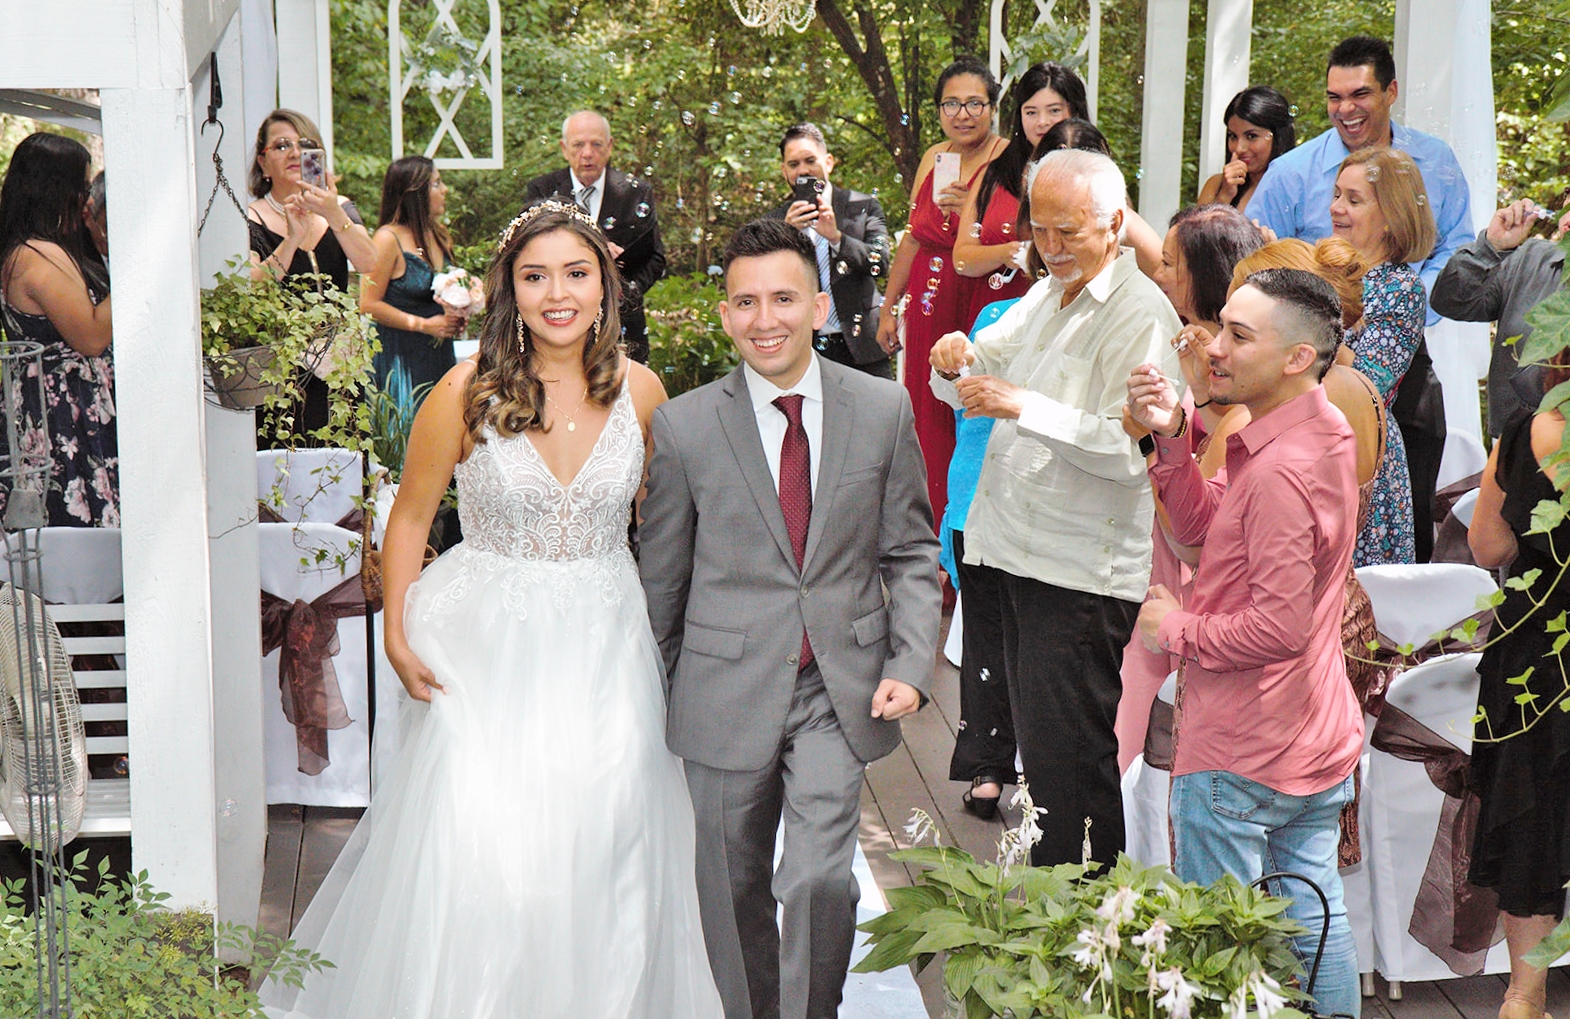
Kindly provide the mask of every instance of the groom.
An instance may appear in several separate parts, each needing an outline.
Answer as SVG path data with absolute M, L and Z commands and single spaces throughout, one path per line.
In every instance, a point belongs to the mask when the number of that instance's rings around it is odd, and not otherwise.
M 654 414 L 652 457 L 640 531 L 642 581 L 668 675 L 668 747 L 684 759 L 697 821 L 697 884 L 708 953 L 728 1019 L 832 1019 L 836 1017 L 853 942 L 858 885 L 852 871 L 864 764 L 890 753 L 901 739 L 897 719 L 916 710 L 930 682 L 941 609 L 935 538 L 910 403 L 902 387 L 817 357 L 811 342 L 827 313 L 829 297 L 820 291 L 815 249 L 801 231 L 776 220 L 757 220 L 736 230 L 725 250 L 722 321 L 745 363 L 726 377 L 667 403 Z M 772 859 L 782 816 L 785 849 L 777 872 Z

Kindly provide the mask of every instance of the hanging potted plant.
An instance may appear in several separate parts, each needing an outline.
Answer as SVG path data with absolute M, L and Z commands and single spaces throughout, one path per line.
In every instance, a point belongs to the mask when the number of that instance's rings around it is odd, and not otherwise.
M 378 343 L 371 321 L 359 312 L 355 298 L 330 286 L 317 286 L 325 277 L 298 276 L 282 283 L 269 279 L 253 279 L 244 270 L 222 277 L 201 295 L 202 350 L 209 369 L 209 384 L 220 404 L 235 409 L 262 408 L 283 446 L 293 446 L 291 427 L 303 398 L 305 380 L 312 374 L 324 381 L 329 391 L 329 424 L 313 437 L 328 445 L 354 449 L 364 446 L 370 420 L 362 399 Z

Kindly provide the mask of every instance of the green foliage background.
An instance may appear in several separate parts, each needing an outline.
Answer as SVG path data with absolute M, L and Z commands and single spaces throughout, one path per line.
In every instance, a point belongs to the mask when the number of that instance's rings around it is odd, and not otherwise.
M 474 244 L 489 238 L 517 211 L 526 180 L 559 165 L 559 123 L 564 112 L 588 105 L 602 110 L 612 122 L 618 166 L 653 181 L 673 273 L 701 272 L 713 262 L 728 230 L 783 199 L 776 145 L 781 128 L 801 118 L 822 124 L 840 164 L 835 179 L 879 195 L 896 229 L 905 219 L 910 183 L 897 170 L 868 89 L 820 17 L 806 33 L 772 36 L 740 27 L 726 0 L 646 0 L 637 4 L 607 0 L 503 0 L 504 171 L 451 171 L 450 219 L 460 242 Z M 1544 197 L 1564 188 L 1570 143 L 1564 124 L 1549 124 L 1540 115 L 1550 87 L 1566 67 L 1563 40 L 1570 37 L 1570 0 L 1499 0 L 1495 10 L 1494 61 L 1500 123 L 1502 191 Z M 369 211 L 377 206 L 381 174 L 390 158 L 386 0 L 332 0 L 337 162 L 347 179 L 342 187 Z M 1275 84 L 1299 106 L 1300 138 L 1325 130 L 1322 56 L 1338 39 L 1355 32 L 1392 35 L 1395 0 L 1256 0 L 1252 81 Z M 961 49 L 985 54 L 985 4 L 977 0 L 845 0 L 840 6 L 854 25 L 864 9 L 879 26 L 896 78 L 913 77 L 921 107 L 910 109 L 924 146 L 941 139 L 927 96 L 938 70 Z M 1104 0 L 1099 122 L 1137 190 L 1145 11 L 1143 0 Z M 1184 193 L 1196 192 L 1206 2 L 1191 0 Z M 436 121 L 418 90 L 405 104 L 407 145 L 423 145 Z M 488 144 L 487 106 L 475 93 L 458 122 L 481 150 Z M 417 41 L 429 23 L 430 7 L 404 0 L 404 32 Z M 462 28 L 478 39 L 485 4 L 469 0 L 454 7 Z M 1006 9 L 1011 33 L 1026 34 L 1035 6 L 1017 0 Z M 1089 0 L 1062 0 L 1057 13 L 1070 24 L 1084 24 Z

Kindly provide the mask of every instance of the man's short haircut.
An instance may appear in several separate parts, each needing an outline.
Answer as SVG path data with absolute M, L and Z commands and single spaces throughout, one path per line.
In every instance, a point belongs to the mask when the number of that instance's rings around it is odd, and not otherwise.
M 1395 64 L 1390 47 L 1385 41 L 1371 36 L 1359 35 L 1343 40 L 1331 51 L 1327 63 L 1327 70 L 1338 67 L 1350 68 L 1370 66 L 1381 89 L 1387 89 L 1396 76 Z
M 1084 182 L 1090 189 L 1092 212 L 1099 227 L 1110 226 L 1114 214 L 1125 207 L 1127 198 L 1126 184 L 1123 175 L 1111 158 L 1101 153 L 1076 149 L 1062 149 L 1045 154 L 1027 173 L 1026 187 L 1027 195 L 1032 191 L 1036 180 L 1043 172 L 1049 176 Z
M 814 294 L 819 288 L 819 279 L 816 249 L 803 231 L 790 226 L 781 219 L 759 218 L 738 227 L 732 234 L 725 247 L 722 262 L 722 270 L 728 284 L 728 271 L 734 261 L 741 258 L 762 257 L 780 251 L 794 252 L 802 261 Z
M 1321 379 L 1328 370 L 1343 339 L 1340 299 L 1331 284 L 1316 273 L 1295 269 L 1265 269 L 1250 275 L 1244 285 L 1253 287 L 1277 302 L 1273 320 L 1283 339 L 1290 344 L 1307 343 L 1316 350 L 1316 378 Z
M 786 146 L 792 141 L 805 138 L 814 142 L 825 152 L 829 151 L 823 131 L 815 124 L 811 122 L 799 122 L 787 128 L 779 144 L 781 158 L 784 158 Z
M 605 132 L 607 139 L 611 138 L 611 127 L 608 119 L 597 111 L 584 109 L 569 114 L 562 123 L 561 136 L 562 143 L 566 142 L 570 121 L 575 117 L 582 115 L 589 115 L 598 119 Z
M 1264 237 L 1256 226 L 1241 212 L 1226 203 L 1181 208 L 1170 220 L 1169 227 L 1176 231 L 1175 238 L 1183 257 L 1194 314 L 1203 321 L 1216 322 L 1226 302 L 1234 268 L 1241 259 L 1264 245 Z

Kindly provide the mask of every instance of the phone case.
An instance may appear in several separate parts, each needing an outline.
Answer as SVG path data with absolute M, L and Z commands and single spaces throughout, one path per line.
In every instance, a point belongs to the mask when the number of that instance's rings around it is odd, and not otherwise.
M 932 173 L 934 196 L 946 187 L 959 181 L 961 159 L 958 153 L 937 153 L 935 157 L 934 169 Z

